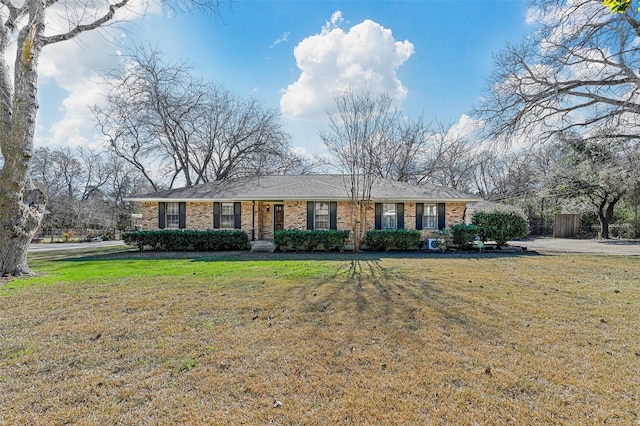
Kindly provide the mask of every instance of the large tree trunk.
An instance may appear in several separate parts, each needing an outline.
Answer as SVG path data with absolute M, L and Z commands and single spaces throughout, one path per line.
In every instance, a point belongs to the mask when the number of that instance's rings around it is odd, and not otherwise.
M 4 178 L 4 169 L 0 177 L 0 272 L 2 276 L 10 275 L 17 276 L 33 274 L 27 263 L 27 254 L 29 245 L 39 226 L 45 210 L 46 197 L 38 188 L 25 189 L 14 191 L 8 190 L 8 186 L 16 186 Z
M 600 237 L 606 239 L 610 238 L 609 230 L 609 226 L 613 219 L 614 208 L 620 198 L 616 197 L 611 201 L 607 203 L 607 201 L 602 201 L 599 207 L 598 214 L 601 226 Z
M 14 73 L 14 86 L 12 94 L 8 76 L 8 68 L 4 60 L 7 44 L 1 42 L 2 54 L 0 88 L 2 120 L 0 124 L 0 145 L 4 159 L 4 163 L 0 172 L 0 276 L 33 274 L 27 264 L 27 253 L 30 242 L 38 228 L 44 213 L 46 197 L 42 192 L 34 187 L 29 175 L 29 164 L 32 157 L 37 108 L 37 65 L 42 46 L 41 37 L 44 30 L 44 3 L 40 0 L 30 0 L 28 22 L 19 32 L 17 40 L 17 50 Z

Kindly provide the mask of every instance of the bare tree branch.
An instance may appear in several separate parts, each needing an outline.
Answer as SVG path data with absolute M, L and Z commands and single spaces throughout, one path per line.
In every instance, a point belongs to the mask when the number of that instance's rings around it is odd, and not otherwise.
M 582 0 L 569 3 L 562 0 L 533 0 L 532 9 L 542 23 L 537 31 L 518 45 L 510 45 L 494 57 L 494 73 L 488 84 L 486 97 L 474 110 L 474 116 L 486 121 L 489 136 L 506 139 L 515 137 L 550 136 L 578 128 L 587 133 L 603 126 L 618 128 L 623 133 L 637 132 L 640 121 L 640 58 L 636 44 L 638 24 L 636 15 L 613 16 L 596 0 Z

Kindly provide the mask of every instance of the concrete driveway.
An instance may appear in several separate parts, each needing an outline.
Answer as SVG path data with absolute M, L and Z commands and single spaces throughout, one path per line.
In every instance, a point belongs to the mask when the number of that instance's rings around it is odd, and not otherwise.
M 116 246 L 124 245 L 124 242 L 115 240 L 113 241 L 87 242 L 77 243 L 34 243 L 30 244 L 28 251 L 31 252 L 37 252 L 52 251 L 63 250 L 86 249 L 101 247 Z
M 571 253 L 587 253 L 598 254 L 621 255 L 633 255 L 640 256 L 640 240 L 605 240 L 595 239 L 591 240 L 577 239 L 551 238 L 530 238 L 528 239 L 509 242 L 510 245 L 526 246 L 528 250 L 540 252 Z

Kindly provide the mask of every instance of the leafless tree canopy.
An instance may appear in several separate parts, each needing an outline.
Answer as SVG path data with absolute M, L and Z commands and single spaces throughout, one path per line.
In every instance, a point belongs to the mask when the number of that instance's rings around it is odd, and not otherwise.
M 59 228 L 91 228 L 95 229 L 118 228 L 122 229 L 129 225 L 131 206 L 124 202 L 123 198 L 148 189 L 140 174 L 122 159 L 107 151 L 80 147 L 76 148 L 40 148 L 35 151 L 30 167 L 32 179 L 48 198 L 47 213 L 42 223 L 42 229 Z
M 486 99 L 475 108 L 475 116 L 487 121 L 491 136 L 507 139 L 520 136 L 542 135 L 547 136 L 573 130 L 592 136 L 597 128 L 607 127 L 616 130 L 607 137 L 638 137 L 638 122 L 640 114 L 640 56 L 636 40 L 640 33 L 640 24 L 635 13 L 614 15 L 598 0 L 532 0 L 530 12 L 531 21 L 538 23 L 537 31 L 519 43 L 508 46 L 494 57 L 494 72 L 489 82 Z
M 116 154 L 127 161 L 143 174 L 154 188 L 171 187 L 177 182 L 188 185 L 252 174 L 276 173 L 290 156 L 289 135 L 283 130 L 279 112 L 266 107 L 256 99 L 244 99 L 219 86 L 192 78 L 190 66 L 185 63 L 168 63 L 157 50 L 141 48 L 133 55 L 131 63 L 123 70 L 115 70 L 106 78 L 111 88 L 104 106 L 94 106 L 93 112 L 99 127 Z

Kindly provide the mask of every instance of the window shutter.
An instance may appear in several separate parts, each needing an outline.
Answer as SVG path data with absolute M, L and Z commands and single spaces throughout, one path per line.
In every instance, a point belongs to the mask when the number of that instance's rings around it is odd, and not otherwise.
M 440 230 L 445 229 L 446 225 L 445 214 L 446 214 L 445 203 L 439 203 L 437 204 L 438 228 Z
M 164 229 L 165 227 L 165 219 L 166 203 L 164 202 L 159 202 L 158 205 L 158 228 L 160 229 Z
M 237 229 L 241 229 L 241 202 L 235 202 L 234 205 L 234 228 Z
M 307 203 L 307 229 L 309 230 L 313 230 L 314 228 L 315 203 L 310 201 L 308 202 Z
M 329 228 L 333 230 L 337 229 L 337 202 L 333 201 L 335 202 L 330 202 L 330 206 L 329 215 L 330 213 L 329 220 Z
M 377 230 L 381 230 L 382 228 L 382 212 L 383 208 L 382 203 L 375 203 L 375 229 Z
M 179 228 L 182 229 L 186 228 L 186 202 L 180 202 L 178 206 L 179 208 Z
M 221 203 L 219 202 L 214 202 L 213 205 L 213 228 L 216 229 L 220 229 L 221 215 Z
M 399 229 L 404 229 L 404 203 L 397 203 L 396 206 L 396 228 Z
M 416 230 L 423 230 L 423 223 L 424 207 L 424 203 L 416 203 Z

